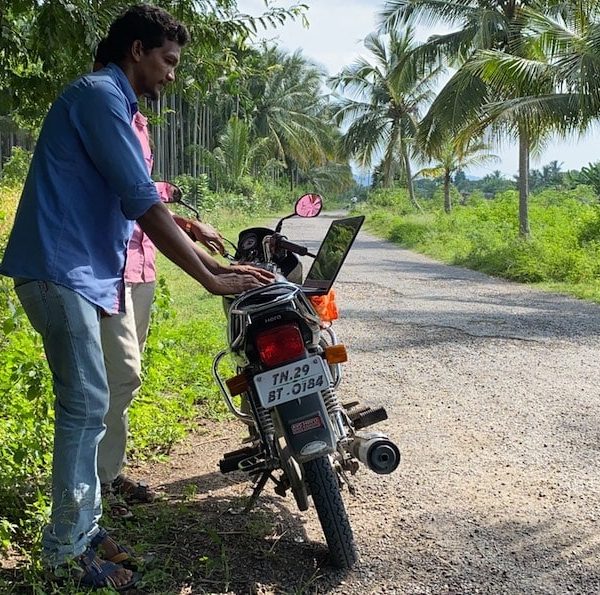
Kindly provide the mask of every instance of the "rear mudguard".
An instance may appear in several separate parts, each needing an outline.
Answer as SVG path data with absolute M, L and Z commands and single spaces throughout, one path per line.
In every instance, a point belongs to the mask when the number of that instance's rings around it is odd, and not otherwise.
M 272 409 L 272 415 L 274 423 L 283 436 L 294 459 L 300 463 L 332 453 L 336 450 L 336 437 L 330 422 L 329 417 L 320 393 L 312 393 L 298 400 L 291 401 L 277 406 Z

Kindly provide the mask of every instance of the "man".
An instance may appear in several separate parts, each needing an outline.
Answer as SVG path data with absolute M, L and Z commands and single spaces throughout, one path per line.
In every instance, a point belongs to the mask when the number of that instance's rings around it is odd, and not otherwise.
M 126 461 L 126 451 L 128 428 L 128 408 L 141 386 L 141 358 L 148 332 L 156 278 L 155 260 L 156 252 L 154 245 L 137 223 L 128 244 L 124 273 L 125 289 L 125 311 L 111 316 L 104 316 L 101 321 L 101 337 L 110 395 L 109 409 L 105 417 L 106 432 L 100 443 L 98 453 L 98 471 L 104 497 L 110 514 L 115 518 L 128 519 L 134 516 L 127 504 L 135 502 L 151 502 L 154 498 L 154 493 L 145 482 L 138 482 L 120 473 Z M 223 240 L 219 233 L 207 224 L 174 215 L 175 222 L 195 240 L 200 242 L 212 251 L 224 252 Z M 127 46 L 130 32 L 121 28 L 114 28 L 111 39 L 114 49 L 105 38 L 99 43 L 95 58 L 94 71 L 100 70 L 111 62 L 119 62 L 120 56 L 119 47 Z M 138 111 L 134 115 L 132 126 L 139 140 L 148 172 L 152 172 L 153 158 L 146 117 Z M 168 198 L 161 194 L 164 184 L 160 183 L 157 187 L 162 199 Z
M 248 267 L 236 272 L 229 272 L 182 233 L 158 195 L 131 124 L 139 95 L 156 99 L 163 88 L 173 81 L 181 50 L 189 38 L 186 28 L 161 9 L 145 5 L 131 7 L 112 24 L 108 37 L 123 38 L 119 61 L 96 73 L 87 74 L 69 85 L 53 104 L 43 124 L 0 270 L 1 274 L 15 278 L 15 290 L 33 326 L 41 335 L 52 376 L 55 396 L 55 428 L 52 479 L 52 514 L 42 538 L 44 562 L 58 573 L 64 569 L 75 569 L 80 583 L 93 588 L 108 586 L 123 591 L 138 580 L 131 571 L 106 560 L 122 560 L 122 551 L 97 524 L 101 516 L 100 485 L 97 472 L 97 447 L 104 433 L 103 420 L 108 408 L 109 395 L 100 337 L 100 317 L 103 312 L 113 314 L 123 310 L 123 269 L 127 242 L 135 219 L 160 250 L 213 294 L 234 294 L 263 285 L 272 279 L 262 271 Z M 116 34 L 119 30 L 130 31 L 129 39 Z

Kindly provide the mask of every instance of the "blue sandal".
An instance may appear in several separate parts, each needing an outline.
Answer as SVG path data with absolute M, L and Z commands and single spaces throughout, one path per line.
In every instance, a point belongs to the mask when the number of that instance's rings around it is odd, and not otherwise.
M 140 578 L 138 574 L 134 572 L 129 582 L 118 586 L 112 575 L 117 571 L 123 569 L 122 566 L 109 561 L 102 560 L 90 545 L 84 552 L 79 556 L 68 563 L 57 568 L 52 576 L 52 580 L 57 580 L 63 582 L 70 579 L 76 582 L 79 586 L 83 586 L 94 590 L 108 587 L 118 592 L 127 591 L 136 585 Z
M 119 552 L 110 558 L 104 552 L 100 553 L 101 558 L 111 563 L 120 565 L 125 568 L 131 570 L 138 570 L 140 563 L 132 550 L 117 543 L 114 539 L 110 538 L 109 534 L 104 528 L 100 528 L 98 532 L 90 542 L 90 547 L 98 554 L 105 539 L 109 537 Z

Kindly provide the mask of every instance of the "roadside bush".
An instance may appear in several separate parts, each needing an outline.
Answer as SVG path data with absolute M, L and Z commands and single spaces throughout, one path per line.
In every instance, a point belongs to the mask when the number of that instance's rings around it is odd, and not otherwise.
M 12 280 L 0 276 L 0 511 L 0 548 L 9 546 L 13 538 L 29 544 L 38 539 L 38 525 L 47 518 L 47 485 L 53 438 L 53 400 L 51 396 L 51 380 L 44 356 L 40 338 L 32 329 L 12 289 Z M 0 245 L 0 254 L 4 251 Z
M 226 192 L 210 190 L 207 176 L 203 175 L 197 178 L 187 175 L 177 177 L 174 181 L 182 190 L 184 195 L 184 200 L 196 208 L 201 214 L 210 214 L 221 209 L 236 211 L 240 210 L 249 214 L 261 214 L 269 212 L 277 212 L 293 204 L 292 192 L 282 186 L 266 180 L 257 180 L 248 176 L 241 178 L 236 192 Z
M 3 239 L 5 240 L 12 226 L 20 194 L 20 187 L 3 187 L 0 183 L 0 255 L 3 254 Z
M 189 204 L 200 210 L 203 198 L 209 191 L 208 177 L 204 174 L 197 177 L 194 177 L 190 175 L 181 175 L 176 177 L 173 181 L 183 192 L 183 200 Z
M 429 209 L 440 210 L 444 210 L 444 193 L 443 186 L 439 185 L 434 192 L 431 199 L 426 199 L 422 201 Z M 460 193 L 454 184 L 450 184 L 449 190 L 452 209 L 460 205 L 463 199 Z
M 414 208 L 410 201 L 407 190 L 399 188 L 383 188 L 373 191 L 368 198 L 368 207 L 376 209 L 385 208 L 397 214 L 408 214 L 414 212 Z
M 259 204 L 264 205 L 267 210 L 273 212 L 278 212 L 282 210 L 288 210 L 294 203 L 295 199 L 305 192 L 299 190 L 290 192 L 289 188 L 274 183 L 269 181 L 262 180 L 257 182 L 254 188 Z
M 405 245 L 415 246 L 420 244 L 426 240 L 430 230 L 428 217 L 424 216 L 412 216 L 410 217 L 398 218 L 393 224 L 390 230 L 389 237 L 392 241 L 401 243 Z
M 26 178 L 31 160 L 32 153 L 20 147 L 12 147 L 10 158 L 6 162 L 0 174 L 0 184 L 7 187 L 22 186 Z
M 513 190 L 504 191 L 491 201 L 472 195 L 465 205 L 457 205 L 449 215 L 440 210 L 424 215 L 407 214 L 398 215 L 394 207 L 374 210 L 369 215 L 369 223 L 387 238 L 451 263 L 470 267 L 486 273 L 522 282 L 557 282 L 577 284 L 594 282 L 600 278 L 600 209 L 591 190 L 584 185 L 568 191 L 546 190 L 530 198 L 530 221 L 532 238 L 525 240 L 518 236 L 518 193 Z

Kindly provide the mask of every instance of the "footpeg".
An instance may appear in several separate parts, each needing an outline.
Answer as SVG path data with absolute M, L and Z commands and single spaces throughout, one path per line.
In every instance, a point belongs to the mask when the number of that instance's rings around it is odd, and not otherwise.
M 265 458 L 262 456 L 249 456 L 251 457 L 246 457 L 239 461 L 238 466 L 239 470 L 246 472 L 250 472 L 259 469 L 264 469 L 265 463 Z
M 383 407 L 379 407 L 375 409 L 369 408 L 365 411 L 360 412 L 351 417 L 355 429 L 359 430 L 374 424 L 389 419 L 386 411 Z
M 361 413 L 366 412 L 371 410 L 371 406 L 363 405 L 358 404 L 347 410 L 347 413 L 351 420 L 355 420 Z
M 248 447 L 240 449 L 225 454 L 223 459 L 220 460 L 219 465 L 221 473 L 226 474 L 235 471 L 240 470 L 240 464 L 247 459 L 255 457 L 261 451 L 256 447 Z

